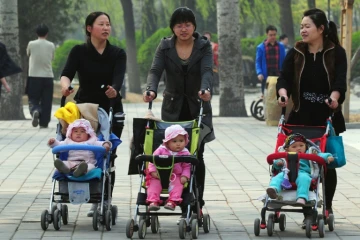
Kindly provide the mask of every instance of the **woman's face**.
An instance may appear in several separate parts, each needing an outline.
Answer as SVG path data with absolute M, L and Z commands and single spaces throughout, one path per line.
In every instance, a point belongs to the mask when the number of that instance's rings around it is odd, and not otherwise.
M 87 26 L 87 31 L 90 33 L 91 37 L 100 40 L 106 40 L 110 36 L 111 30 L 111 25 L 109 19 L 106 15 L 99 15 L 101 16 L 97 17 L 92 26 Z
M 186 23 L 182 23 L 176 24 L 174 25 L 173 30 L 176 36 L 179 40 L 181 40 L 185 41 L 191 39 L 193 34 L 195 30 L 195 26 L 190 22 L 184 22 Z
M 81 127 L 77 127 L 76 129 L 76 127 L 72 129 L 71 139 L 75 142 L 84 142 L 88 140 L 89 139 L 89 135 L 87 134 L 85 129 Z
M 323 38 L 323 34 L 324 27 L 322 26 L 319 28 L 316 27 L 316 26 L 310 17 L 304 17 L 302 20 L 300 28 L 300 35 L 301 35 L 304 42 L 307 43 L 312 43 L 318 41 L 318 40 Z

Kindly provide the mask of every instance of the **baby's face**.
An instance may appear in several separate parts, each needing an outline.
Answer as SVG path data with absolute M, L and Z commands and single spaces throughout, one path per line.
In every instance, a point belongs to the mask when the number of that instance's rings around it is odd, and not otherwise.
M 88 140 L 89 139 L 89 135 L 87 134 L 85 129 L 80 127 L 76 128 L 73 128 L 72 130 L 71 139 L 75 142 L 83 142 Z
M 296 142 L 292 144 L 291 144 L 287 150 L 287 152 L 291 152 L 304 153 L 306 152 L 306 144 L 304 142 L 300 142 L 301 141 L 297 142 Z
M 168 146 L 169 149 L 174 152 L 178 152 L 184 149 L 186 145 L 185 136 L 183 135 L 178 135 L 178 136 L 174 138 L 167 142 Z

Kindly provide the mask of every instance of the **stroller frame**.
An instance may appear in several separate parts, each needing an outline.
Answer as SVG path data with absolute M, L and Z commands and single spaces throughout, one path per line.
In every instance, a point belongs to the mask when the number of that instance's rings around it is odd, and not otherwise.
M 82 150 L 93 151 L 95 155 L 102 155 L 101 179 L 95 180 L 83 181 L 83 183 L 89 183 L 90 199 L 88 199 L 87 203 L 100 203 L 100 207 L 94 211 L 93 215 L 92 224 L 95 231 L 99 229 L 100 224 L 105 225 L 106 229 L 110 232 L 112 225 L 116 225 L 116 221 L 118 212 L 117 206 L 111 204 L 112 200 L 111 193 L 111 176 L 110 172 L 111 168 L 110 161 L 111 150 L 107 153 L 103 147 L 97 146 L 75 145 L 56 146 L 52 150 L 54 161 L 61 152 L 67 152 L 70 150 Z M 65 203 L 70 203 L 69 198 L 69 193 L 67 183 L 70 182 L 79 182 L 75 180 L 67 180 L 59 181 L 53 178 L 52 181 L 52 186 L 50 198 L 49 208 L 43 211 L 41 215 L 41 226 L 44 231 L 48 228 L 49 224 L 53 223 L 55 230 L 60 230 L 62 224 L 67 225 L 69 220 L 68 207 Z M 111 106 L 109 112 L 110 134 L 112 124 L 113 110 Z M 99 190 L 91 195 L 91 188 L 96 188 L 95 191 L 100 189 L 101 187 L 101 196 L 99 196 Z M 61 100 L 61 107 L 65 106 L 65 96 L 63 96 Z M 57 133 L 59 134 L 62 126 L 58 123 L 57 128 Z M 59 182 L 58 188 L 59 192 L 55 192 L 56 188 L 56 182 Z M 105 197 L 105 190 L 107 187 L 107 199 Z M 55 200 L 55 196 L 60 196 L 59 200 Z M 104 203 L 105 199 L 108 202 L 106 207 Z M 96 165 L 100 167 L 101 163 Z M 108 184 L 105 186 L 106 180 Z
M 139 169 L 140 179 L 140 184 L 134 215 L 134 217 L 128 220 L 126 226 L 126 235 L 128 238 L 132 238 L 134 232 L 138 232 L 138 236 L 141 240 L 145 238 L 147 231 L 147 227 L 151 227 L 152 233 L 157 233 L 159 229 L 159 223 L 158 216 L 167 216 L 182 215 L 182 213 L 156 212 L 148 211 L 148 205 L 146 202 L 146 189 L 144 194 L 142 191 L 144 179 L 144 175 L 146 168 L 146 162 L 152 162 L 158 164 L 158 163 L 165 164 L 168 168 L 171 161 L 172 164 L 182 162 L 186 162 L 191 164 L 191 172 L 188 186 L 188 190 L 183 192 L 183 200 L 182 204 L 186 203 L 187 207 L 186 218 L 182 218 L 179 223 L 179 235 L 180 239 L 185 239 L 186 235 L 191 232 L 191 236 L 194 240 L 198 238 L 199 231 L 199 227 L 203 227 L 204 232 L 207 233 L 210 231 L 210 218 L 209 214 L 202 214 L 199 201 L 198 202 L 199 191 L 197 185 L 195 176 L 196 172 L 196 166 L 198 163 L 198 159 L 196 158 L 197 148 L 193 155 L 187 156 L 164 156 L 142 155 L 136 156 L 135 161 L 142 167 Z M 197 127 L 200 131 L 203 127 L 201 123 L 203 111 L 203 101 L 201 100 L 200 112 L 197 121 Z M 145 212 L 140 212 L 140 205 L 145 205 Z M 177 124 L 187 123 L 188 122 L 168 122 L 166 123 Z M 149 111 L 152 107 L 152 102 L 149 102 Z M 161 197 L 161 201 L 167 199 L 166 197 Z M 139 222 L 138 224 L 137 217 L 140 216 Z M 149 128 L 149 120 L 146 127 Z

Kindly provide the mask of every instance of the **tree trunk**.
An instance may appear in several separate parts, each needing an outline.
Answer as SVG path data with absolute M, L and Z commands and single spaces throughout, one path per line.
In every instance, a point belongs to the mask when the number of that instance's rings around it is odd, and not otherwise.
M 150 36 L 158 29 L 157 24 L 157 17 L 156 11 L 153 0 L 145 0 L 144 5 L 144 7 L 142 11 L 142 21 L 144 25 L 145 29 L 145 36 L 146 38 Z
M 280 19 L 282 34 L 286 34 L 288 37 L 289 41 L 289 45 L 293 46 L 295 42 L 295 38 L 293 20 L 291 6 L 291 0 L 278 0 L 278 2 L 280 9 Z
M 316 0 L 307 0 L 308 4 L 308 8 L 311 9 L 316 7 Z
M 0 0 L 0 39 L 6 46 L 9 56 L 13 59 L 16 64 L 20 65 L 19 44 L 18 12 L 17 9 L 17 0 Z M 2 94 L 0 100 L 0 120 L 21 120 L 25 119 L 23 109 L 22 98 L 24 91 L 24 84 L 21 78 L 21 74 L 17 74 L 6 78 L 9 84 L 11 89 L 11 93 Z
M 141 90 L 139 74 L 139 68 L 137 63 L 136 54 L 137 54 L 135 34 L 135 28 L 133 12 L 133 6 L 132 1 L 128 0 L 120 0 L 123 8 L 124 15 L 125 29 L 126 41 L 127 63 L 127 71 L 128 75 L 129 91 L 136 93 L 141 93 Z
M 245 109 L 244 90 L 244 86 L 242 72 L 242 65 L 240 45 L 239 3 L 238 0 L 234 0 L 230 1 L 226 0 L 217 0 L 217 13 L 219 52 L 219 66 L 220 88 L 220 116 L 238 116 L 247 117 L 246 107 Z

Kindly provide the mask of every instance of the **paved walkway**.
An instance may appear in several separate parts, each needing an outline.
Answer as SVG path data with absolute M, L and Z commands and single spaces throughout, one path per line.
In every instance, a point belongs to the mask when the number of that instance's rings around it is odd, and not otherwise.
M 118 222 L 109 233 L 102 229 L 96 232 L 92 230 L 92 219 L 85 216 L 90 205 L 69 205 L 70 223 L 56 232 L 51 224 L 45 233 L 40 226 L 40 216 L 42 211 L 48 207 L 53 169 L 53 157 L 46 143 L 49 138 L 55 136 L 56 119 L 52 120 L 48 129 L 31 128 L 30 120 L 18 121 L 0 121 L 0 239 L 119 239 L 126 239 L 125 232 L 126 221 L 132 216 L 139 185 L 139 176 L 127 176 L 127 170 L 129 155 L 129 142 L 132 135 L 132 117 L 143 117 L 147 106 L 143 104 L 125 104 L 125 111 L 127 115 L 122 144 L 119 148 L 119 156 L 116 162 L 117 170 L 114 202 L 119 208 Z M 205 198 L 206 202 L 205 209 L 212 218 L 210 233 L 205 235 L 200 229 L 199 239 L 221 239 L 225 240 L 240 239 L 262 239 L 269 238 L 265 230 L 261 230 L 260 237 L 255 237 L 253 231 L 254 219 L 259 217 L 262 204 L 256 199 L 264 193 L 269 181 L 268 166 L 265 159 L 268 154 L 273 152 L 276 139 L 277 127 L 268 127 L 264 123 L 251 118 L 232 118 L 214 117 L 214 123 L 217 139 L 206 145 L 205 158 L 207 170 Z M 360 130 L 352 129 L 343 134 L 346 146 L 347 165 L 338 170 L 338 189 L 335 196 L 334 209 L 336 223 L 335 232 L 326 231 L 326 238 L 346 240 L 359 239 L 360 233 L 360 146 L 359 142 Z M 285 232 L 280 232 L 277 224 L 272 239 L 305 239 L 305 231 L 300 229 L 302 214 L 290 212 L 287 216 L 287 227 Z M 148 229 L 147 239 L 178 239 L 177 217 L 160 217 L 160 234 L 154 234 Z M 154 114 L 160 116 L 160 103 L 154 103 Z M 218 112 L 218 104 L 214 103 L 214 112 Z M 313 232 L 313 237 L 318 238 L 318 232 Z M 139 237 L 134 233 L 134 240 Z

